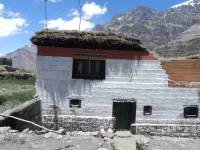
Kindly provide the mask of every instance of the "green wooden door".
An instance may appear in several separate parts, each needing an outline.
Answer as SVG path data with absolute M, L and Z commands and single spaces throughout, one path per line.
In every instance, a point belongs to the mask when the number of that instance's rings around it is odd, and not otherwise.
M 113 103 L 113 116 L 114 116 L 116 120 L 115 124 L 115 128 L 118 130 L 121 130 L 130 129 L 131 122 L 132 123 L 133 123 L 135 119 L 135 103 L 125 102 L 119 103 L 121 102 L 116 102 L 118 103 Z

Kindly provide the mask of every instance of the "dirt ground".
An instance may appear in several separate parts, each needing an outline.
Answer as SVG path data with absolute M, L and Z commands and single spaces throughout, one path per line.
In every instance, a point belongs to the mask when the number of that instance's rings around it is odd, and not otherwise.
M 185 138 L 169 137 L 150 137 L 149 140 L 149 149 L 152 150 L 200 150 L 200 139 Z
M 136 142 L 138 143 L 147 145 L 147 149 L 142 150 L 200 150 L 200 139 L 198 138 L 195 139 L 191 138 L 166 137 L 161 137 L 153 136 L 155 137 L 147 136 L 141 136 L 135 135 L 123 136 L 123 132 L 120 136 L 116 135 L 112 139 L 104 137 L 105 138 L 99 137 L 96 133 L 93 137 L 90 133 L 68 133 L 65 135 L 60 135 L 53 133 L 40 134 L 40 136 L 32 131 L 24 132 L 19 133 L 19 132 L 12 130 L 8 132 L 0 133 L 0 150 L 136 150 Z
M 28 134 L 20 133 L 18 134 L 9 133 L 5 134 L 0 134 L 0 150 L 99 150 L 111 150 L 111 144 L 103 139 L 95 137 L 89 136 L 77 136 L 63 135 L 65 136 L 58 135 L 48 136 L 44 135 Z

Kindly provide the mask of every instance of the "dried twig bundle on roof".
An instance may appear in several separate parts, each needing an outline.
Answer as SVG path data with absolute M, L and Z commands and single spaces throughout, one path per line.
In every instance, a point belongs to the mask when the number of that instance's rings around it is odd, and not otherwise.
M 61 30 L 63 31 L 51 30 L 43 30 L 41 31 L 36 33 L 31 39 L 32 43 L 39 46 L 51 46 L 62 47 L 75 48 L 96 49 L 105 49 L 126 50 L 138 50 L 140 51 L 145 49 L 139 45 L 141 44 L 140 40 L 122 35 L 118 35 L 113 33 L 99 32 L 83 32 L 75 31 Z

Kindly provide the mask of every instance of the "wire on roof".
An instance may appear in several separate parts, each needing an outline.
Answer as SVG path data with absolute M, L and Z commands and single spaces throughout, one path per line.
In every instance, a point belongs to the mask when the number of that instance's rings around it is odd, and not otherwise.
M 44 0 L 44 9 L 45 17 L 44 15 L 45 19 L 45 25 L 47 33 L 47 37 L 48 35 L 48 27 L 47 14 L 47 4 L 48 0 Z
M 81 0 L 77 0 L 79 1 L 79 33 L 81 29 L 82 13 L 82 5 Z

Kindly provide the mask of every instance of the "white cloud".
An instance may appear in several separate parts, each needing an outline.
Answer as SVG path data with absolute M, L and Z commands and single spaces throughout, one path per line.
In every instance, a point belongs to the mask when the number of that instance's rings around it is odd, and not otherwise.
M 56 2 L 61 2 L 63 0 L 47 0 L 47 1 L 55 3 Z
M 4 5 L 0 3 L 0 15 L 2 15 L 4 7 Z
M 7 14 L 8 16 L 13 17 L 20 17 L 20 13 L 18 12 L 8 11 Z
M 4 56 L 6 53 L 4 53 L 0 52 L 0 57 Z
M 107 12 L 107 8 L 106 7 L 102 7 L 98 5 L 94 2 L 90 2 L 92 3 L 87 3 L 83 5 L 82 10 L 84 14 L 85 19 L 89 19 L 93 17 L 94 16 L 102 15 L 106 13 Z
M 91 20 L 93 17 L 102 15 L 106 13 L 107 11 L 107 9 L 104 5 L 103 7 L 98 5 L 94 2 L 90 2 L 92 3 L 85 3 L 82 8 L 82 15 L 81 26 L 81 30 L 88 30 L 92 29 L 95 25 L 95 23 Z M 79 15 L 78 10 L 73 10 L 70 14 L 73 18 L 68 20 L 62 19 L 64 18 L 59 18 L 51 20 L 48 21 L 48 28 L 53 28 L 61 30 L 78 30 L 79 28 Z
M 22 18 L 15 18 L 9 19 L 1 17 L 0 18 L 0 23 L 1 21 L 0 27 L 1 31 L 0 32 L 0 37 L 3 36 L 8 36 L 16 33 L 20 31 L 21 29 L 21 27 L 25 26 L 26 22 L 26 20 Z
M 75 17 L 72 19 L 67 21 L 61 18 L 55 19 L 57 20 L 52 20 L 48 21 L 48 27 L 51 28 L 56 28 L 60 30 L 75 30 L 76 28 L 76 31 L 79 27 L 79 17 Z M 94 24 L 91 22 L 86 20 L 82 20 L 81 26 L 81 30 L 88 30 L 94 27 Z
M 0 3 L 0 37 L 3 37 L 12 35 L 22 30 L 23 27 L 27 26 L 26 20 L 23 18 L 19 16 L 21 15 L 17 12 L 8 11 L 4 10 L 4 5 Z
M 0 3 L 0 10 L 3 10 L 4 9 L 4 5 Z

